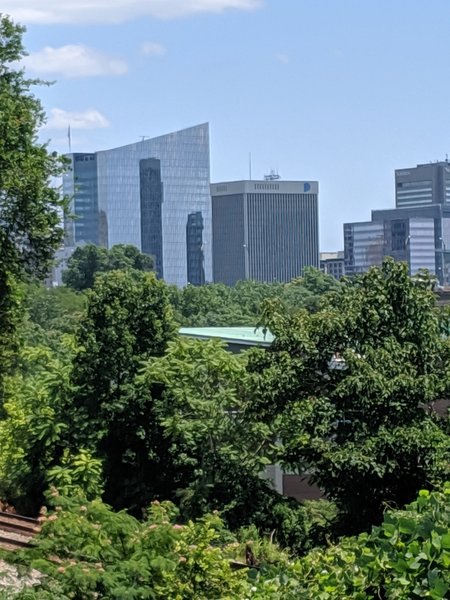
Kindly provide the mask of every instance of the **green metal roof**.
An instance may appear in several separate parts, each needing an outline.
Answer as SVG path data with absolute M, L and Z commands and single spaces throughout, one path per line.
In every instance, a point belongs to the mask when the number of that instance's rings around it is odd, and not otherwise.
M 205 339 L 218 338 L 228 343 L 233 344 L 253 346 L 269 346 L 275 338 L 269 330 L 264 336 L 262 328 L 246 327 L 184 327 L 179 329 L 180 335 L 200 339 Z

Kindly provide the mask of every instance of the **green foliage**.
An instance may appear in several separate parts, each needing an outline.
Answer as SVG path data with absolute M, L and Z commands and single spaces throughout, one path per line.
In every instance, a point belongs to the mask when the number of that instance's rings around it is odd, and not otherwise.
M 49 179 L 61 174 L 61 164 L 56 155 L 49 155 L 45 146 L 36 142 L 38 130 L 45 120 L 40 103 L 31 92 L 32 86 L 40 82 L 26 79 L 18 64 L 25 53 L 22 43 L 23 28 L 15 24 L 6 16 L 0 14 L 0 211 L 1 217 L 0 234 L 0 408 L 6 400 L 5 379 L 15 365 L 19 342 L 17 332 L 21 317 L 20 296 L 18 281 L 26 271 L 43 277 L 62 236 L 57 210 L 62 204 L 58 191 L 49 185 Z
M 150 360 L 138 379 L 138 394 L 148 397 L 148 405 L 152 406 L 152 420 L 158 426 L 148 437 L 148 454 L 158 460 L 150 471 L 160 474 L 163 463 L 163 478 L 155 475 L 153 493 L 156 497 L 169 498 L 179 503 L 182 519 L 194 518 L 218 509 L 227 524 L 233 530 L 253 524 L 261 531 L 271 533 L 277 541 L 299 553 L 303 553 L 313 545 L 324 541 L 324 532 L 330 529 L 329 523 L 325 523 L 319 506 L 329 506 L 327 502 L 319 503 L 315 513 L 293 500 L 281 496 L 260 476 L 268 464 L 273 441 L 270 428 L 258 421 L 250 419 L 245 402 L 245 391 L 247 383 L 245 354 L 233 355 L 217 340 L 205 342 L 182 338 L 170 343 L 164 356 Z
M 16 280 L 13 276 L 0 266 L 0 414 L 4 413 L 3 405 L 7 397 L 7 391 L 5 378 L 13 373 L 17 365 L 17 353 L 19 352 L 20 342 L 18 334 L 18 330 L 23 316 L 21 307 L 22 297 L 20 288 Z
M 245 408 L 241 403 L 242 391 L 246 381 L 244 355 L 231 355 L 220 341 L 199 342 L 194 340 L 178 339 L 170 344 L 165 356 L 151 360 L 144 369 L 138 381 L 142 397 L 146 395 L 160 433 L 159 447 L 155 444 L 152 451 L 155 456 L 162 456 L 161 447 L 166 458 L 166 475 L 171 487 L 164 486 L 167 497 L 179 497 L 184 517 L 197 516 L 220 507 L 225 515 L 241 511 L 244 498 L 252 494 L 254 479 L 262 492 L 258 476 L 267 461 L 263 453 L 269 428 L 246 419 Z
M 176 510 L 168 503 L 152 503 L 145 520 L 140 522 L 123 512 L 115 513 L 98 499 L 90 502 L 81 499 L 71 500 L 60 497 L 54 489 L 52 503 L 56 510 L 46 519 L 35 549 L 25 551 L 22 559 L 46 575 L 41 585 L 33 589 L 36 598 L 46 598 L 45 593 L 54 593 L 53 597 L 127 599 L 150 598 L 156 600 L 228 600 L 245 597 L 249 587 L 245 571 L 232 571 L 228 556 L 230 549 L 218 546 L 223 530 L 222 523 L 216 515 L 210 515 L 195 523 L 191 522 L 184 526 L 175 524 Z
M 232 600 L 244 598 L 255 600 L 374 600 L 380 598 L 388 600 L 448 599 L 450 585 L 450 483 L 433 492 L 420 491 L 417 500 L 402 510 L 386 512 L 382 525 L 356 537 L 346 538 L 324 550 L 314 550 L 302 558 L 294 560 L 267 538 L 261 538 L 255 528 L 243 529 L 237 538 L 227 531 L 216 513 L 181 526 L 176 524 L 177 510 L 169 503 L 152 503 L 144 521 L 140 522 L 123 512 L 115 513 L 99 500 L 89 502 L 81 497 L 69 500 L 52 489 L 51 500 L 54 510 L 45 521 L 35 547 L 15 556 L 15 561 L 35 568 L 45 574 L 39 585 L 16 596 L 17 600 L 65 598 L 142 598 L 184 600 Z M 258 568 L 232 571 L 230 561 L 243 563 L 249 553 Z
M 315 551 L 299 561 L 297 575 L 298 586 L 297 590 L 298 598 L 328 600 L 346 598 L 364 599 L 378 598 L 411 600 L 425 598 L 439 599 L 448 598 L 450 587 L 450 486 L 446 485 L 443 490 L 431 493 L 426 490 L 421 491 L 416 501 L 404 510 L 386 513 L 382 526 L 374 528 L 370 534 L 363 533 L 357 538 L 344 539 L 341 543 L 324 552 Z
M 56 356 L 48 347 L 23 348 L 20 355 L 21 367 L 20 371 L 7 379 L 8 401 L 4 404 L 5 416 L 0 422 L 0 497 L 9 501 L 23 512 L 34 514 L 42 503 L 44 490 L 48 487 L 47 470 L 58 462 L 63 453 L 65 443 L 64 439 L 68 426 L 65 415 L 65 402 L 71 391 L 70 378 L 71 366 L 70 362 L 73 351 L 73 347 L 70 339 L 65 339 L 61 356 Z
M 193 286 L 189 285 L 181 290 L 177 288 L 171 288 L 171 301 L 175 309 L 177 320 L 184 326 L 254 326 L 259 321 L 264 301 L 271 300 L 284 312 L 293 313 L 303 308 L 313 311 L 318 309 L 323 295 L 332 291 L 339 289 L 340 285 L 335 279 L 313 268 L 307 268 L 303 277 L 294 279 L 289 283 L 265 283 L 254 281 L 239 281 L 233 287 L 222 284 L 209 284 L 201 286 Z
M 17 65 L 25 54 L 22 42 L 23 27 L 15 24 L 6 16 L 0 14 L 0 104 L 1 108 L 0 131 L 0 207 L 2 218 L 0 230 L 0 254 L 2 258 L 2 271 L 8 270 L 18 275 L 24 270 L 45 276 L 47 267 L 62 236 L 57 210 L 62 204 L 57 190 L 49 186 L 49 179 L 61 173 L 61 163 L 55 154 L 49 155 L 45 146 L 36 143 L 37 133 L 44 120 L 41 104 L 29 90 L 40 81 L 25 79 L 23 71 Z
M 280 456 L 284 463 L 301 472 L 308 470 L 332 500 L 336 501 L 341 511 L 343 532 L 359 531 L 380 519 L 384 504 L 401 506 L 412 499 L 419 489 L 447 477 L 449 469 L 450 447 L 446 420 L 440 419 L 432 411 L 433 402 L 448 395 L 449 384 L 449 342 L 441 337 L 432 288 L 433 283 L 424 273 L 410 280 L 405 265 L 387 259 L 381 269 L 374 269 L 346 284 L 340 291 L 325 299 L 321 310 L 314 314 L 302 311 L 292 316 L 281 314 L 271 305 L 266 312 L 266 323 L 277 338 L 270 352 L 253 352 L 250 364 L 255 413 L 271 423 L 282 439 Z
M 63 273 L 63 282 L 68 286 L 78 291 L 92 288 L 97 274 L 117 270 L 124 271 L 132 269 L 143 271 L 153 271 L 153 260 L 151 256 L 140 253 L 138 249 L 132 245 L 120 244 L 113 246 L 110 250 L 91 244 L 87 244 L 77 248 L 69 259 L 68 264 L 68 268 Z
M 31 345 L 38 345 L 49 346 L 57 352 L 61 351 L 61 345 L 62 337 L 66 334 L 75 332 L 86 305 L 86 296 L 66 287 L 48 288 L 41 284 L 31 283 L 24 287 L 24 302 L 27 313 L 27 317 L 22 328 L 24 340 Z
M 77 350 L 73 366 L 72 380 L 75 390 L 67 404 L 66 418 L 70 427 L 69 444 L 73 453 L 85 448 L 104 461 L 106 498 L 117 507 L 140 507 L 149 500 L 147 485 L 155 475 L 144 468 L 148 463 L 146 449 L 148 431 L 152 429 L 153 419 L 150 408 L 135 392 L 134 379 L 143 361 L 153 356 L 161 355 L 175 332 L 171 309 L 168 302 L 165 284 L 152 273 L 144 273 L 137 271 L 116 272 L 98 275 L 93 290 L 89 292 L 87 312 L 80 325 L 76 338 Z
M 64 287 L 48 288 L 40 284 L 34 283 L 26 286 L 25 291 L 25 302 L 29 319 L 44 330 L 48 336 L 54 329 L 66 333 L 73 333 L 74 328 L 74 324 L 84 311 L 86 303 L 86 297 L 68 288 Z
M 103 490 L 103 475 L 102 464 L 100 460 L 92 456 L 91 452 L 81 449 L 78 454 L 72 456 L 66 448 L 59 464 L 51 468 L 47 472 L 47 481 L 53 489 L 57 488 L 62 495 L 69 497 L 84 495 L 89 500 L 101 497 Z

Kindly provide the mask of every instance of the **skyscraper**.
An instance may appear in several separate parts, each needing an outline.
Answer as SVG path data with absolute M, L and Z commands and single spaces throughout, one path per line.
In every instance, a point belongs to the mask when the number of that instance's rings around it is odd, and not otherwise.
M 84 243 L 99 244 L 98 215 L 97 161 L 94 153 L 75 153 L 66 156 L 70 161 L 69 167 L 63 178 L 63 194 L 70 198 L 69 213 L 75 215 L 75 219 L 65 219 L 65 246 L 72 247 Z
M 399 169 L 395 171 L 395 189 L 396 209 L 372 210 L 372 221 L 367 223 L 344 223 L 345 268 L 349 275 L 367 270 L 370 266 L 379 265 L 385 255 L 408 263 L 411 276 L 424 267 L 435 274 L 439 283 L 446 286 L 450 284 L 450 165 L 447 160 L 435 163 L 422 164 L 410 169 Z
M 440 162 L 416 165 L 416 167 L 405 169 L 399 169 L 395 171 L 396 201 L 396 208 L 409 208 L 426 206 L 437 204 L 450 206 L 450 164 L 447 160 Z
M 387 211 L 372 211 L 372 222 L 360 222 L 344 224 L 345 271 L 348 276 L 367 271 L 372 266 L 380 266 L 384 257 L 390 256 L 399 261 L 403 261 L 408 263 L 411 276 L 415 274 L 421 269 L 426 268 L 432 273 L 437 275 L 439 280 L 444 276 L 440 273 L 441 259 L 441 254 L 436 248 L 435 220 L 424 216 L 416 217 L 407 214 L 408 211 L 398 209 Z
M 97 232 L 96 239 L 72 238 L 75 244 L 90 241 L 108 247 L 121 243 L 135 245 L 143 252 L 154 255 L 157 273 L 169 283 L 184 286 L 189 282 L 188 271 L 195 264 L 202 264 L 203 274 L 198 269 L 194 277 L 195 281 L 212 281 L 211 202 L 209 189 L 210 173 L 209 146 L 209 127 L 207 123 L 155 138 L 93 154 L 96 170 L 93 176 L 96 186 L 96 200 L 92 194 L 88 203 L 95 215 L 81 213 L 79 201 L 81 189 L 78 163 L 75 159 L 76 155 L 70 155 L 74 171 L 65 176 L 64 192 L 72 198 L 72 211 L 76 217 L 75 223 L 89 223 Z M 191 215 L 201 213 L 202 229 L 196 228 L 196 245 L 187 239 Z M 71 238 L 66 235 L 66 241 L 71 242 Z
M 294 277 L 301 275 L 305 266 L 319 267 L 318 226 L 318 182 L 282 181 L 260 181 L 249 180 L 211 184 L 213 236 L 213 277 L 215 282 L 221 282 L 231 286 L 240 279 L 250 279 L 262 281 L 288 281 Z

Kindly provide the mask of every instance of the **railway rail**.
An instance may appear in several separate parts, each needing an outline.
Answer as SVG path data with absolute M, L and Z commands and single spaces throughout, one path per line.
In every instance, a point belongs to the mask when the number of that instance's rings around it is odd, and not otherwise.
M 11 550 L 15 550 L 32 546 L 32 538 L 40 531 L 40 525 L 38 519 L 33 518 L 6 512 L 0 511 L 0 548 Z

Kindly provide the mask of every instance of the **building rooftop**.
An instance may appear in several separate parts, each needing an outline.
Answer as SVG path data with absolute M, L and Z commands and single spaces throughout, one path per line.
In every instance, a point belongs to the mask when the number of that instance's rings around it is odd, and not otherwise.
M 212 183 L 210 187 L 212 196 L 223 196 L 247 193 L 263 193 L 306 194 L 318 194 L 318 181 L 308 180 L 258 180 L 253 179 L 249 180 L 241 180 L 220 182 Z
M 269 347 L 274 338 L 273 334 L 268 331 L 264 334 L 262 328 L 246 327 L 184 327 L 179 329 L 180 335 L 199 339 L 220 339 L 229 344 L 234 344 L 242 346 L 258 346 Z

